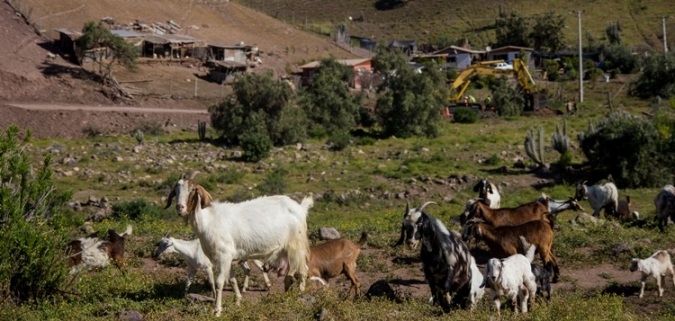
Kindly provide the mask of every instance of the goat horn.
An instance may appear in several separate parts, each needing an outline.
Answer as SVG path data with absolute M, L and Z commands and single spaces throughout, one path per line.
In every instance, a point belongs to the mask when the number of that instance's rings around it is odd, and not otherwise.
M 163 209 L 168 209 L 172 204 L 173 199 L 176 195 L 175 189 L 172 189 L 169 195 L 167 200 L 167 204 L 165 208 Z
M 406 200 L 406 210 L 404 216 L 407 215 L 407 214 L 410 210 L 410 204 L 409 200 Z
M 200 171 L 193 171 L 190 175 L 189 179 L 192 180 L 194 179 L 199 172 Z
M 185 178 L 186 177 L 185 173 L 181 173 L 179 177 L 179 180 L 181 180 Z
M 424 208 L 428 205 L 433 204 L 437 204 L 437 203 L 433 201 L 429 201 L 423 204 L 423 205 L 419 207 L 418 211 L 422 212 Z

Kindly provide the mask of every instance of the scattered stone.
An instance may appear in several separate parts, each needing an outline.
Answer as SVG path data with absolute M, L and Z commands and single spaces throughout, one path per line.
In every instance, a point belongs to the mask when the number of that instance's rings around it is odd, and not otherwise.
M 142 321 L 143 317 L 141 313 L 131 310 L 133 311 L 128 311 L 120 312 L 118 315 L 119 320 L 126 321 Z
M 186 295 L 186 297 L 189 301 L 193 303 L 202 302 L 213 302 L 214 300 L 214 298 L 194 293 L 190 293 Z
M 95 213 L 90 215 L 91 216 L 87 217 L 86 221 L 93 222 L 99 222 L 104 220 L 108 215 L 105 211 L 99 211 Z
M 614 255 L 619 255 L 625 253 L 630 253 L 631 249 L 632 249 L 630 245 L 626 243 L 622 243 L 620 244 L 616 244 L 612 245 L 611 250 Z
M 334 228 L 321 227 L 319 231 L 319 235 L 321 240 L 331 240 L 340 239 L 341 237 L 340 233 Z
M 330 321 L 335 320 L 334 317 L 332 317 L 330 312 L 324 307 L 323 307 L 314 315 L 314 319 L 318 321 Z

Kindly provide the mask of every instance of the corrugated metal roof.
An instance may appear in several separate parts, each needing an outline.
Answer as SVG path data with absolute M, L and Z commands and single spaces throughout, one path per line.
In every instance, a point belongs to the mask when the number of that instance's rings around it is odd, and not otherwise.
M 62 33 L 72 37 L 80 37 L 83 35 L 81 31 L 72 29 L 64 28 L 54 28 L 54 30 L 60 33 Z
M 532 51 L 535 49 L 527 47 L 514 46 L 508 45 L 509 46 L 505 46 L 497 48 L 490 50 L 490 52 L 500 52 L 519 51 Z
M 112 34 L 122 37 L 127 38 L 136 37 L 140 37 L 144 36 L 140 34 L 132 31 L 120 29 L 116 29 L 118 30 L 110 30 Z
M 166 44 L 170 42 L 166 39 L 162 37 L 154 35 L 147 35 L 143 37 L 145 41 L 154 44 Z
M 219 48 L 224 49 L 239 49 L 244 50 L 251 47 L 251 46 L 230 45 L 217 44 L 213 43 L 209 43 L 208 46 L 211 47 Z

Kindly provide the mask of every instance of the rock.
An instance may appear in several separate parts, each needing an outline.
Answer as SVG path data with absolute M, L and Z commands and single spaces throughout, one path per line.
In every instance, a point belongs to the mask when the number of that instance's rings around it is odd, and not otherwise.
M 94 233 L 95 231 L 92 226 L 91 222 L 85 222 L 80 228 L 80 229 L 83 233 L 88 235 Z
M 133 152 L 137 154 L 141 152 L 143 150 L 143 146 L 141 145 L 137 145 L 133 147 Z
M 86 203 L 86 205 L 95 206 L 97 206 L 100 200 L 92 195 L 90 195 Z
M 93 222 L 99 222 L 105 219 L 108 215 L 105 211 L 99 211 L 87 217 L 86 221 Z
M 334 228 L 321 227 L 319 231 L 319 235 L 321 240 L 331 240 L 340 239 L 341 237 L 340 233 Z
M 215 300 L 211 297 L 209 297 L 194 293 L 190 293 L 186 295 L 186 297 L 189 301 L 193 303 L 198 302 L 212 302 Z
M 590 215 L 582 212 L 577 215 L 577 217 L 570 221 L 571 224 L 576 225 L 588 226 L 593 225 L 597 225 L 599 220 L 597 218 Z
M 124 311 L 119 313 L 118 316 L 119 320 L 126 321 L 142 321 L 143 317 L 141 313 L 131 310 L 133 311 Z
M 622 243 L 620 244 L 616 244 L 612 245 L 611 250 L 614 255 L 619 255 L 625 253 L 630 253 L 631 249 L 632 249 L 630 245 L 626 243 Z
M 378 280 L 370 286 L 365 295 L 366 298 L 370 300 L 374 297 L 382 297 L 395 302 L 400 303 L 401 301 L 397 296 L 395 292 L 387 281 L 383 280 Z

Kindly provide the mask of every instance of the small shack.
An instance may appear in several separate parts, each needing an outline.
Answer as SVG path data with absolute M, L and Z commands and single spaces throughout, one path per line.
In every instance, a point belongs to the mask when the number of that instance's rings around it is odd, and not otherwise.
M 409 58 L 410 58 L 417 54 L 417 48 L 418 50 L 417 42 L 413 40 L 396 40 L 389 43 L 387 47 L 388 50 L 396 50 L 400 51 L 404 54 Z
M 373 52 L 376 48 L 377 42 L 371 39 L 365 37 L 351 36 L 350 37 L 350 42 L 352 47 L 359 47 L 367 50 Z
M 193 57 L 198 58 L 204 58 L 206 54 L 206 41 L 187 35 L 165 34 L 162 35 L 154 34 L 152 35 L 144 35 L 144 43 L 142 52 L 142 56 L 146 57 L 174 59 L 181 59 Z
M 352 67 L 354 71 L 354 78 L 350 86 L 355 89 L 370 88 L 372 77 L 372 58 L 363 58 L 361 59 L 343 59 L 337 60 L 338 63 Z M 315 61 L 299 67 L 302 69 L 301 76 L 301 85 L 306 86 L 311 85 L 311 81 L 314 73 L 320 66 L 320 61 Z
M 205 67 L 209 68 L 208 76 L 210 80 L 221 84 L 226 83 L 232 83 L 235 79 L 236 75 L 245 73 L 247 71 L 248 65 L 244 63 L 234 61 L 230 61 L 216 60 L 210 59 L 205 63 Z
M 242 64 L 246 64 L 248 57 L 247 53 L 252 51 L 252 46 L 246 46 L 241 44 L 233 45 L 212 44 L 208 44 L 207 50 L 208 52 L 209 58 L 218 61 L 229 61 L 236 62 Z
M 432 55 L 445 55 L 446 62 L 444 68 L 455 68 L 459 70 L 462 70 L 472 65 L 473 61 L 479 60 L 484 51 L 478 50 L 474 50 L 466 48 L 453 45 L 437 51 L 432 53 Z
M 72 62 L 77 62 L 76 55 L 76 41 L 83 35 L 81 31 L 72 29 L 64 28 L 56 28 L 53 30 L 58 33 L 59 37 L 57 41 L 60 49 L 63 53 L 65 57 L 71 57 Z
M 493 49 L 486 52 L 487 60 L 503 60 L 507 62 L 512 62 L 515 58 L 523 59 L 527 61 L 531 61 L 532 56 L 533 48 L 514 46 L 509 45 Z

